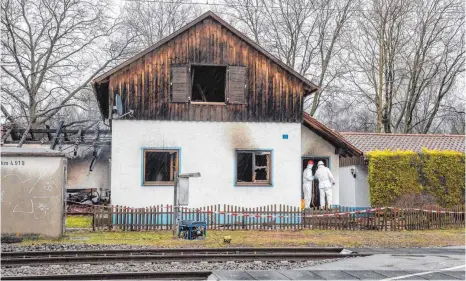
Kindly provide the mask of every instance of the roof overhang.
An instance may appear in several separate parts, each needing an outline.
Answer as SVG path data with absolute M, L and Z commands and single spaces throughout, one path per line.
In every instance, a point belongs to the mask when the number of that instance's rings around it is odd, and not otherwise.
M 345 157 L 347 156 L 354 157 L 360 157 L 364 154 L 360 150 L 347 141 L 343 136 L 336 132 L 331 129 L 315 119 L 315 118 L 304 112 L 303 117 L 303 125 L 305 126 L 328 142 L 332 144 L 335 148 L 335 153 Z

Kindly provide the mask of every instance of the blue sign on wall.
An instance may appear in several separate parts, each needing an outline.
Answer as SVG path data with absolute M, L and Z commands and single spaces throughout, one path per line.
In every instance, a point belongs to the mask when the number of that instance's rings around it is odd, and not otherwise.
M 282 137 L 282 139 L 288 139 L 288 134 L 283 134 Z

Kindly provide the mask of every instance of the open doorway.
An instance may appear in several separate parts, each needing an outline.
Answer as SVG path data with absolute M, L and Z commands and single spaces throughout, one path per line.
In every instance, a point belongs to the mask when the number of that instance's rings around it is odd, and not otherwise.
M 314 164 L 312 168 L 312 173 L 314 176 L 317 169 L 317 165 L 319 161 L 323 162 L 325 166 L 330 168 L 329 163 L 329 158 L 327 157 L 302 157 L 302 166 L 301 175 L 302 175 L 308 164 L 308 160 L 313 160 Z M 313 194 L 310 208 L 316 208 L 320 206 L 320 198 L 319 185 L 318 180 L 314 179 L 313 184 Z M 301 179 L 301 199 L 303 200 L 304 198 L 304 194 L 302 188 L 302 176 Z

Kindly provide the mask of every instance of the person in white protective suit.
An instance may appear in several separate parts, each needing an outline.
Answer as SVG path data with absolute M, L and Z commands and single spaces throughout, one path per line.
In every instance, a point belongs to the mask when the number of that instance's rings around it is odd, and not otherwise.
M 320 199 L 320 205 L 321 207 L 325 207 L 325 196 L 327 196 L 327 202 L 330 207 L 332 204 L 332 187 L 335 183 L 334 177 L 329 168 L 325 167 L 324 163 L 320 160 L 318 163 L 318 168 L 314 176 L 318 179 L 319 183 Z
M 310 208 L 310 206 L 312 198 L 312 188 L 313 188 L 312 184 L 314 177 L 312 174 L 312 168 L 314 164 L 313 160 L 309 160 L 306 168 L 303 173 L 303 189 L 305 205 L 305 209 Z

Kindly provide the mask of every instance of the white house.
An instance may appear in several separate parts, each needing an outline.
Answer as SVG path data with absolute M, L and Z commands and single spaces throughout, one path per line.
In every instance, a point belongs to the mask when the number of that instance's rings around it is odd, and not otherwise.
M 303 99 L 317 90 L 315 85 L 270 54 L 211 12 L 207 12 L 184 27 L 120 65 L 95 79 L 93 85 L 103 118 L 111 123 L 112 135 L 111 184 L 112 204 L 134 207 L 142 207 L 173 203 L 173 183 L 175 173 L 188 173 L 199 172 L 202 177 L 190 179 L 190 208 L 218 204 L 228 204 L 245 207 L 253 207 L 273 204 L 300 205 L 302 196 L 302 172 L 309 159 L 322 160 L 330 167 L 338 181 L 334 188 L 334 204 L 339 204 L 339 157 L 360 156 L 361 152 L 342 137 L 303 112 Z M 114 107 L 121 101 L 121 112 L 115 113 Z

